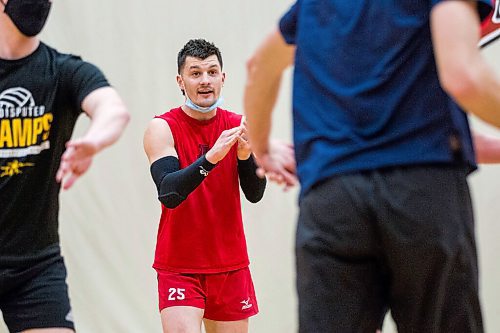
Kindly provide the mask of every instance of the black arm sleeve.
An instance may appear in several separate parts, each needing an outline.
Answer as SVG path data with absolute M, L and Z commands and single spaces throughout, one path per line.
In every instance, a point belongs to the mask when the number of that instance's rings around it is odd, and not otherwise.
M 250 158 L 246 160 L 238 160 L 238 172 L 240 181 L 240 185 L 245 196 L 248 201 L 255 203 L 261 200 L 263 196 L 265 189 L 267 183 L 266 178 L 261 178 L 256 175 L 257 166 L 252 154 Z
M 180 169 L 179 160 L 173 156 L 166 156 L 152 163 L 150 170 L 153 179 L 157 187 L 159 201 L 168 208 L 176 208 L 181 202 L 185 200 L 192 191 L 197 188 L 209 173 L 216 165 L 206 160 L 204 155 L 184 169 Z

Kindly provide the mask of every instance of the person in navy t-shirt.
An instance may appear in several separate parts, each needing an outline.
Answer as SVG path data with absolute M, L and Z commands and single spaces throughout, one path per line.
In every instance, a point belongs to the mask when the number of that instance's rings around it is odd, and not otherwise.
M 324 0 L 318 1 L 298 0 L 280 20 L 278 29 L 265 39 L 248 63 L 248 77 L 245 95 L 245 106 L 252 148 L 263 171 L 273 180 L 289 186 L 300 180 L 300 211 L 296 241 L 297 285 L 299 300 L 299 332 L 376 332 L 389 308 L 400 332 L 479 332 L 483 330 L 478 294 L 478 276 L 473 216 L 466 176 L 476 168 L 473 142 L 465 110 L 496 126 L 500 126 L 500 81 L 479 53 L 478 46 L 480 21 L 492 11 L 492 1 L 435 0 L 367 1 Z M 295 64 L 293 79 L 293 120 L 296 173 L 289 151 L 276 144 L 269 144 L 270 120 L 283 70 Z

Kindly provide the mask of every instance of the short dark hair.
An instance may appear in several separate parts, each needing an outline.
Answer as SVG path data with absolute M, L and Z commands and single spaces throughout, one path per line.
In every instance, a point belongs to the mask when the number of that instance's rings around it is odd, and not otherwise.
M 185 63 L 186 59 L 189 56 L 197 58 L 202 60 L 208 58 L 208 57 L 216 54 L 222 70 L 223 64 L 222 57 L 220 51 L 214 44 L 203 39 L 190 39 L 179 52 L 177 57 L 178 73 L 179 75 Z

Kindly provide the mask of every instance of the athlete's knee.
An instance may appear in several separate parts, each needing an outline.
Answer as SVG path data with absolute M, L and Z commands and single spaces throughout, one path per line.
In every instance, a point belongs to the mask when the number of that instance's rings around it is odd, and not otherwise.
M 201 333 L 201 323 L 203 315 L 203 310 L 198 308 L 190 307 L 171 307 L 161 310 L 161 318 L 163 330 L 163 333 Z

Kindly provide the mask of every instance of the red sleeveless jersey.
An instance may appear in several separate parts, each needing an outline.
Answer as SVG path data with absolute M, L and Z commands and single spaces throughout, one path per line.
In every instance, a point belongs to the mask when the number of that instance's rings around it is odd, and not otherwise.
M 235 144 L 223 160 L 222 159 L 197 188 L 176 208 L 170 209 L 162 205 L 162 211 L 157 238 L 154 268 L 183 273 L 217 273 L 239 269 L 249 265 L 246 243 L 242 221 L 238 173 L 237 168 L 237 144 Z M 240 115 L 218 108 L 215 117 L 206 121 L 199 121 L 185 114 L 180 107 L 157 117 L 166 120 L 172 132 L 181 168 L 187 167 L 210 149 L 224 130 L 239 126 L 241 119 Z

